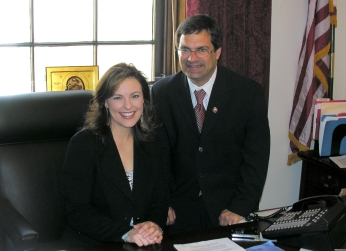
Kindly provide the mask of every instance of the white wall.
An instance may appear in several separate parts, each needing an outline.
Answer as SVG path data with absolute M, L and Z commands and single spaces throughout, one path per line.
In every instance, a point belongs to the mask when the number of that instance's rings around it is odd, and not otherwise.
M 298 200 L 300 185 L 301 161 L 291 166 L 287 166 L 288 144 L 288 129 L 297 71 L 297 64 L 307 17 L 307 0 L 272 0 L 271 55 L 269 106 L 268 112 L 271 132 L 271 151 L 268 175 L 259 209 L 263 209 L 290 205 Z M 346 1 L 340 0 L 337 3 L 338 25 L 335 32 L 335 59 L 334 82 L 334 90 L 333 95 L 334 99 L 346 99 L 346 76 L 342 73 L 346 72 L 346 46 L 344 46 L 346 39 Z

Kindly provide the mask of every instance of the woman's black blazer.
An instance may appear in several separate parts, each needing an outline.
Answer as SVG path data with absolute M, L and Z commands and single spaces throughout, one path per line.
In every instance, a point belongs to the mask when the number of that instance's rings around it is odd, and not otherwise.
M 124 241 L 120 238 L 131 229 L 130 224 L 132 218 L 135 224 L 146 221 L 156 222 L 163 230 L 167 218 L 168 206 L 167 187 L 162 176 L 162 167 L 158 152 L 158 145 L 156 141 L 145 143 L 134 143 L 134 166 L 133 189 L 131 189 L 123 167 L 119 153 L 110 131 L 105 138 L 104 142 L 90 130 L 82 130 L 72 137 L 69 144 L 64 165 L 63 188 L 66 205 L 65 208 L 68 225 L 79 234 L 86 236 L 100 242 L 109 242 Z

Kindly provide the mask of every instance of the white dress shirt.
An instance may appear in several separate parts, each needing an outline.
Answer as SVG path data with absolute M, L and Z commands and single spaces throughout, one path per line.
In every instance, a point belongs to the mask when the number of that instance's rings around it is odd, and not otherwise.
M 199 87 L 193 83 L 191 81 L 189 78 L 187 78 L 190 90 L 190 92 L 193 108 L 197 105 L 197 101 L 194 92 L 196 90 L 198 91 L 202 89 L 206 92 L 206 94 L 203 100 L 203 104 L 206 111 L 207 109 L 209 100 L 212 90 L 216 78 L 217 68 L 218 67 L 216 67 L 214 72 L 210 79 L 209 78 L 208 82 L 203 85 L 204 86 Z

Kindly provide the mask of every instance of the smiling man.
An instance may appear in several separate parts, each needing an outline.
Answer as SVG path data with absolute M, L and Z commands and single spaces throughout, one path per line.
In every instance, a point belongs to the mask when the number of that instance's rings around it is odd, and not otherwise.
M 176 50 L 179 56 L 179 61 L 182 71 L 161 80 L 154 84 L 152 88 L 152 96 L 154 104 L 158 110 L 158 120 L 160 127 L 156 130 L 163 143 L 162 148 L 162 155 L 167 167 L 166 176 L 170 186 L 170 206 L 167 219 L 168 229 L 170 233 L 184 232 L 238 223 L 244 217 L 257 210 L 267 174 L 270 148 L 270 134 L 264 93 L 261 84 L 217 64 L 221 54 L 222 33 L 216 22 L 207 15 L 197 15 L 188 18 L 180 24 L 175 34 Z

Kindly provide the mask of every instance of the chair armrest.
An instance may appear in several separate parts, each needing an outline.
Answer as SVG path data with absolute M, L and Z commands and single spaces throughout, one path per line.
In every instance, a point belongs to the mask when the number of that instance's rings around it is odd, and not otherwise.
M 39 234 L 34 230 L 30 224 L 11 204 L 7 199 L 0 198 L 0 227 L 2 234 L 6 235 L 11 242 L 20 250 L 29 250 L 37 248 L 38 244 Z

